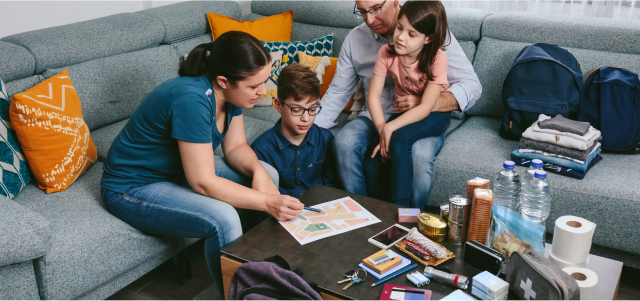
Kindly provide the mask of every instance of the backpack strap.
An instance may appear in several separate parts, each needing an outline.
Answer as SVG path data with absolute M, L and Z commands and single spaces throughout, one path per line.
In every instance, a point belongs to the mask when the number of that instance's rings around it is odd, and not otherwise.
M 268 297 L 272 299 L 279 300 L 313 300 L 307 296 L 303 296 L 292 293 L 283 293 L 279 291 L 274 289 L 267 288 L 253 287 L 255 288 L 250 288 L 243 291 L 238 298 L 238 300 L 244 300 L 245 297 L 250 294 L 257 294 Z
M 286 260 L 282 257 L 278 255 L 276 255 L 262 260 L 266 262 L 271 262 L 286 270 L 287 270 L 291 271 L 290 266 Z M 303 279 L 313 290 L 319 293 L 320 293 L 318 285 L 313 281 L 304 276 L 303 277 L 304 273 L 301 269 L 296 268 L 293 272 Z M 283 299 L 281 298 L 275 298 L 278 299 Z

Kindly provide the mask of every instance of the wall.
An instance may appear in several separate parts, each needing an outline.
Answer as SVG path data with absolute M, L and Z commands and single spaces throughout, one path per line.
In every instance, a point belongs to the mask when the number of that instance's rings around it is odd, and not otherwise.
M 0 1 L 0 38 L 18 33 L 89 20 L 119 13 L 134 12 L 144 9 L 177 3 L 185 0 L 180 1 Z M 250 5 L 251 1 L 245 1 L 239 0 L 244 15 L 250 13 Z

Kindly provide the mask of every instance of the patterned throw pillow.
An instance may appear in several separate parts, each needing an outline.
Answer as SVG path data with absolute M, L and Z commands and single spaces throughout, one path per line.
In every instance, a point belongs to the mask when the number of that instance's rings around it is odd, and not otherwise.
M 49 78 L 25 92 L 14 95 L 10 108 L 11 124 L 15 130 L 34 177 L 38 183 L 39 187 L 49 193 L 66 190 L 87 168 L 97 160 L 97 151 L 90 135 L 89 129 L 83 119 L 81 102 L 66 69 L 60 73 Z
M 0 143 L 0 195 L 12 198 L 20 192 L 26 184 L 31 181 L 28 168 L 27 163 L 21 149 L 15 132 L 10 122 L 9 109 L 11 103 L 4 83 L 0 76 L 0 117 L 1 121 L 0 128 L 0 135 L 2 139 Z
M 283 55 L 283 51 L 277 51 L 275 52 L 270 52 L 271 57 L 272 61 L 271 68 L 271 75 L 265 83 L 266 91 L 267 89 L 266 95 L 261 96 L 259 100 L 256 102 L 255 106 L 273 106 L 273 101 L 277 96 L 277 80 L 280 73 L 283 67 L 283 63 L 289 61 L 288 57 Z
M 319 80 L 321 85 L 323 84 L 323 77 L 325 74 L 325 69 L 329 67 L 331 64 L 330 58 L 327 56 L 313 56 L 309 55 L 299 50 L 298 55 L 301 64 L 308 67 L 315 72 Z
M 273 52 L 281 50 L 285 53 L 283 54 L 287 56 L 292 60 L 288 63 L 284 64 L 283 68 L 290 63 L 299 63 L 298 51 L 302 51 L 311 56 L 333 56 L 333 34 L 326 35 L 327 36 L 309 41 L 287 42 L 267 42 L 261 41 L 261 42 L 269 52 Z

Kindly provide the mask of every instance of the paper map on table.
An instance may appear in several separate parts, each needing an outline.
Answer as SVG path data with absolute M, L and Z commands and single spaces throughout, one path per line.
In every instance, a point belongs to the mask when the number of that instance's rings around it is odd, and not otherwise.
M 339 199 L 319 204 L 311 207 L 325 211 L 325 213 L 319 213 L 305 210 L 296 219 L 284 222 L 279 221 L 289 233 L 302 245 L 327 237 L 347 232 L 356 229 L 380 222 L 380 220 L 374 216 L 354 200 L 349 197 Z

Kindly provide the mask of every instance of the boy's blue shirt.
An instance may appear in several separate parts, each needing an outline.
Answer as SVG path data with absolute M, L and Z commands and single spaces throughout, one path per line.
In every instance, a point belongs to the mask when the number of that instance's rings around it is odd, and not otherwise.
M 253 142 L 251 146 L 258 158 L 274 167 L 279 172 L 279 187 L 280 193 L 296 197 L 317 184 L 333 187 L 336 187 L 337 179 L 335 175 L 335 164 L 333 153 L 333 144 L 334 136 L 329 130 L 321 128 L 314 124 L 310 127 L 307 136 L 299 147 L 293 144 L 283 135 L 280 125 L 282 120 L 278 120 L 274 127 L 265 132 Z

